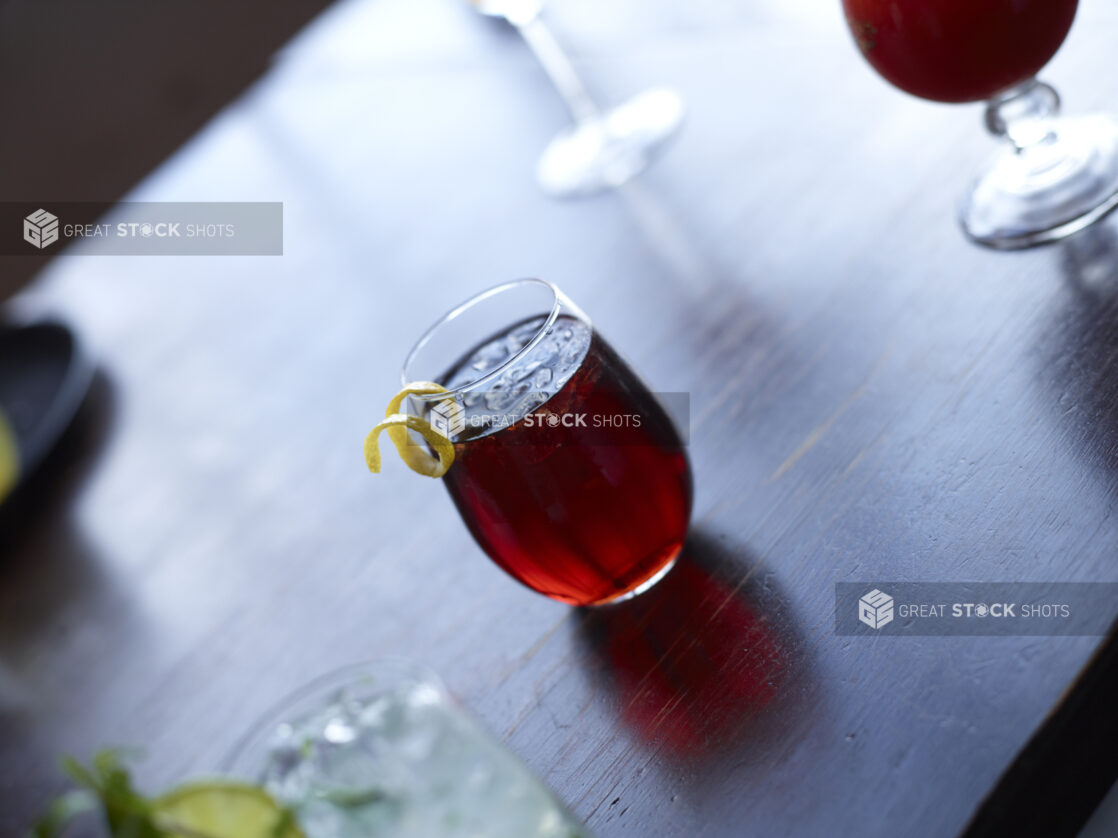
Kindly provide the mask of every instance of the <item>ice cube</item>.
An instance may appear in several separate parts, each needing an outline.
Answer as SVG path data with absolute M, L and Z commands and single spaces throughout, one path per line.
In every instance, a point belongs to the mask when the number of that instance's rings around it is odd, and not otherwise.
M 506 389 L 498 383 L 489 388 L 485 395 L 485 404 L 486 408 L 492 411 L 504 410 L 512 401 Z
M 490 391 L 486 398 L 486 406 L 493 411 L 500 411 L 506 414 L 509 423 L 519 417 L 509 410 L 520 398 L 530 391 L 531 383 L 527 381 L 520 381 L 506 387 L 496 388 Z
M 543 324 L 546 318 L 540 317 L 532 319 L 512 330 L 508 335 L 517 341 L 522 345 L 526 344 L 532 340 L 538 332 Z
M 532 354 L 532 359 L 542 364 L 547 365 L 552 364 L 559 353 L 560 347 L 559 341 L 553 336 L 545 339 L 538 344 Z
M 353 741 L 357 735 L 357 731 L 347 720 L 340 718 L 334 718 L 327 723 L 323 733 L 323 737 L 326 742 L 333 744 L 347 744 Z
M 563 366 L 575 366 L 580 362 L 585 355 L 589 347 L 590 341 L 590 337 L 589 333 L 580 330 L 577 334 L 573 335 L 563 346 L 560 353 L 560 361 Z
M 543 367 L 536 371 L 532 378 L 532 386 L 537 389 L 543 390 L 552 380 L 553 374 L 551 368 Z
M 529 392 L 513 405 L 508 412 L 510 422 L 521 418 L 531 413 L 533 413 L 548 400 L 548 394 L 537 392 Z
M 471 359 L 470 368 L 479 373 L 483 374 L 496 368 L 507 359 L 510 353 L 506 347 L 500 342 L 495 341 L 480 348 Z
M 534 374 L 542 365 L 540 361 L 534 361 L 517 366 L 515 373 L 515 382 L 523 381 L 531 378 Z

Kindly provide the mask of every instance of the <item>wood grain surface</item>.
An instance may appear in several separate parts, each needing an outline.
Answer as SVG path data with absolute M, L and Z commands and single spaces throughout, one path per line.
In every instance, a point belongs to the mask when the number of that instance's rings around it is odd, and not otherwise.
M 1114 221 L 1059 247 L 1006 255 L 968 246 L 953 223 L 954 199 L 992 144 L 980 130 L 980 109 L 920 103 L 886 86 L 861 62 L 833 2 L 557 3 L 548 14 L 596 96 L 611 102 L 658 82 L 677 86 L 690 106 L 684 133 L 647 175 L 617 192 L 577 203 L 549 202 L 532 182 L 536 156 L 567 116 L 515 34 L 450 0 L 349 0 L 333 7 L 282 52 L 270 72 L 136 187 L 132 200 L 283 200 L 285 255 L 265 258 L 56 257 L 7 311 L 12 318 L 61 317 L 79 333 L 101 372 L 79 423 L 38 479 L 0 516 L 0 834 L 13 835 L 61 784 L 56 758 L 113 743 L 144 746 L 143 778 L 153 787 L 215 768 L 235 738 L 281 694 L 338 665 L 385 655 L 407 655 L 437 669 L 454 693 L 604 838 L 690 836 L 958 836 L 1100 647 L 1101 638 L 866 638 L 834 636 L 834 582 L 878 578 L 935 581 L 1118 581 L 1118 227 Z M 690 448 L 697 488 L 693 535 L 680 566 L 647 596 L 613 609 L 578 611 L 533 594 L 503 575 L 471 541 L 440 486 L 390 462 L 380 478 L 365 472 L 360 443 L 394 389 L 406 348 L 435 317 L 476 290 L 524 274 L 558 282 L 657 390 L 691 393 Z M 1118 105 L 1112 50 L 1118 12 L 1102 0 L 1085 0 L 1069 40 L 1045 73 L 1073 112 Z

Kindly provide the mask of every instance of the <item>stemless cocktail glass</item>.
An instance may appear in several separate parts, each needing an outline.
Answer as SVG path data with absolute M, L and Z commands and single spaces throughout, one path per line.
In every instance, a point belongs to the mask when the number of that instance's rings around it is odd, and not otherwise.
M 226 761 L 225 772 L 263 785 L 270 794 L 292 811 L 307 838 L 564 838 L 590 838 L 589 834 L 515 756 L 488 735 L 469 714 L 459 707 L 432 672 L 405 660 L 382 660 L 344 668 L 319 678 L 283 700 L 246 735 Z
M 614 601 L 644 590 L 667 572 L 681 549 L 690 517 L 693 490 L 690 466 L 681 436 L 657 398 L 593 328 L 588 318 L 555 286 L 539 279 L 523 279 L 497 286 L 456 307 L 426 332 L 406 358 L 403 381 L 435 381 L 451 392 L 409 398 L 408 411 L 427 420 L 454 443 L 455 459 L 443 480 L 468 529 L 485 552 L 508 573 L 532 589 L 568 604 L 589 605 Z
M 960 203 L 959 220 L 967 235 L 977 243 L 1005 249 L 1026 247 L 1058 240 L 1093 223 L 1118 206 L 1118 122 L 1107 116 L 1059 118 L 1059 98 L 1053 88 L 1036 80 L 1035 75 L 1051 58 L 1065 39 L 1077 10 L 1077 0 L 843 0 L 847 21 L 864 56 L 885 79 L 906 92 L 931 100 L 953 103 L 987 100 L 985 123 L 990 132 L 1006 141 L 1004 150 L 975 181 Z

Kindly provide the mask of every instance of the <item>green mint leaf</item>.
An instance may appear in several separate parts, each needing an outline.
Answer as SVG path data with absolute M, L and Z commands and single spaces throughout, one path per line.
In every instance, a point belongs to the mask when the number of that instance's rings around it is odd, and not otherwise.
M 96 792 L 100 792 L 100 786 L 96 777 L 75 759 L 71 757 L 65 757 L 62 761 L 63 768 L 78 784 Z
M 83 788 L 80 792 L 90 804 L 79 811 L 74 810 L 68 819 L 52 818 L 57 806 L 65 809 L 64 802 L 69 795 L 64 795 L 51 806 L 39 823 L 47 828 L 57 823 L 56 832 L 33 833 L 34 838 L 51 838 L 61 833 L 73 818 L 86 811 L 100 809 L 114 838 L 166 838 L 166 834 L 155 825 L 150 801 L 134 788 L 130 775 L 122 760 L 123 750 L 103 750 L 95 755 L 88 767 L 69 757 L 63 761 L 64 770 Z

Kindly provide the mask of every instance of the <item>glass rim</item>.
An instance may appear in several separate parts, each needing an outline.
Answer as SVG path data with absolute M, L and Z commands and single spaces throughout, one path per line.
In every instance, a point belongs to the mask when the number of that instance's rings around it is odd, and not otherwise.
M 435 687 L 444 698 L 450 696 L 447 687 L 435 671 L 426 665 L 401 656 L 386 656 L 342 665 L 319 674 L 284 693 L 265 708 L 238 737 L 221 759 L 219 770 L 224 774 L 236 774 L 245 759 L 269 732 L 290 719 L 283 718 L 291 710 L 307 700 L 360 682 L 363 677 L 374 677 L 379 674 L 388 676 L 398 681 L 408 677 Z
M 404 387 L 413 382 L 408 376 L 408 370 L 418 354 L 431 340 L 440 329 L 480 303 L 514 288 L 533 285 L 546 289 L 551 292 L 551 307 L 544 321 L 525 345 L 484 375 L 467 383 L 441 393 L 431 394 L 415 394 L 414 397 L 424 401 L 439 401 L 476 388 L 495 380 L 505 371 L 525 356 L 539 344 L 556 321 L 561 311 L 564 298 L 559 288 L 553 282 L 533 277 L 525 277 L 503 282 L 475 294 L 451 309 L 426 329 L 407 354 L 401 369 L 401 382 Z

